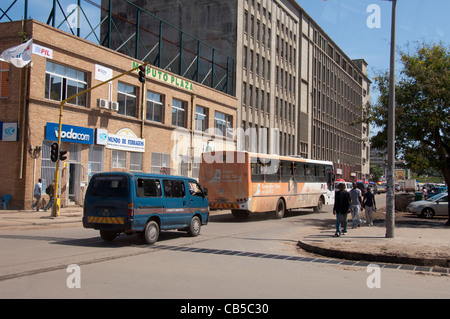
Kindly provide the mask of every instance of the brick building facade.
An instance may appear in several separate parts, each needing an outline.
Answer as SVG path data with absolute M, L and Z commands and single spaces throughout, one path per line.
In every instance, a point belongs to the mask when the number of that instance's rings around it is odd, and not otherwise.
M 236 148 L 235 136 L 226 132 L 236 128 L 237 99 L 233 97 L 166 71 L 152 66 L 147 68 L 147 76 L 144 90 L 138 79 L 137 72 L 126 75 L 65 104 L 63 110 L 62 149 L 67 150 L 67 158 L 61 166 L 61 199 L 62 207 L 71 203 L 81 204 L 90 177 L 93 173 L 103 171 L 127 171 L 160 172 L 197 177 L 200 153 L 208 147 L 219 150 Z M 16 141 L 0 140 L 0 195 L 11 194 L 10 208 L 29 208 L 33 200 L 33 188 L 39 177 L 43 179 L 43 190 L 54 178 L 55 164 L 50 159 L 50 145 L 57 140 L 60 105 L 60 101 L 131 69 L 141 63 L 125 55 L 74 36 L 34 20 L 26 20 L 23 26 L 21 21 L 0 24 L 0 51 L 20 44 L 23 40 L 19 34 L 33 39 L 33 44 L 44 49 L 43 54 L 33 54 L 32 65 L 21 69 L 3 62 L 1 68 L 2 84 L 0 102 L 0 123 L 17 123 L 18 132 Z

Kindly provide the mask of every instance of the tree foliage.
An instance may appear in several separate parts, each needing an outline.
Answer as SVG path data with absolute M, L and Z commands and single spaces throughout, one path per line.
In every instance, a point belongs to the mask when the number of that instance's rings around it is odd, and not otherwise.
M 411 52 L 401 52 L 401 60 L 403 68 L 396 84 L 396 153 L 403 157 L 411 168 L 416 171 L 424 171 L 428 168 L 433 168 L 443 173 L 446 183 L 450 186 L 450 47 L 442 43 L 434 44 L 421 43 Z M 380 96 L 376 104 L 371 106 L 370 121 L 381 128 L 380 132 L 372 138 L 372 146 L 381 149 L 387 149 L 387 133 L 389 94 L 389 72 L 376 75 L 375 84 L 380 92 Z

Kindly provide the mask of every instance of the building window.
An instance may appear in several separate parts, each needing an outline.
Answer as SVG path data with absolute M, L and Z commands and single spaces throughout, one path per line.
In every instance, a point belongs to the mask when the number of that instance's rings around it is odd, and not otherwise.
M 87 74 L 84 72 L 48 61 L 46 62 L 46 68 L 45 98 L 57 101 L 62 101 L 87 89 Z M 87 107 L 87 98 L 86 94 L 84 94 L 67 102 L 67 103 Z
M 246 69 L 247 69 L 247 48 L 248 47 L 244 46 L 243 51 L 243 68 Z
M 130 85 L 119 82 L 118 85 L 118 98 L 119 108 L 118 113 L 124 115 L 136 117 L 137 99 L 136 94 L 137 96 L 137 90 L 135 86 Z
M 143 153 L 134 152 L 130 152 L 130 171 L 142 171 L 143 169 Z
M 41 166 L 41 175 L 43 190 L 49 185 L 50 185 L 53 180 L 54 180 L 55 176 L 56 163 L 52 162 L 50 158 L 51 150 L 51 145 L 54 141 L 43 141 L 42 145 Z
M 93 174 L 103 172 L 103 167 L 104 157 L 103 152 L 104 148 L 99 146 L 90 146 L 89 150 L 88 161 L 88 180 L 90 180 Z
M 158 153 L 152 152 L 151 159 L 151 173 L 158 174 L 162 173 L 163 170 L 168 170 L 168 172 L 165 172 L 170 174 L 170 154 Z
M 148 91 L 147 94 L 147 100 L 146 119 L 148 120 L 162 123 L 163 121 L 163 104 L 162 95 L 159 94 L 154 92 Z
M 205 108 L 200 106 L 196 106 L 195 121 L 195 130 L 204 132 L 207 128 L 207 112 Z
M 8 96 L 8 91 L 9 71 L 9 63 L 0 61 L 0 98 L 7 98 Z
M 244 19 L 243 24 L 244 22 L 243 26 L 245 34 L 246 33 L 248 33 L 248 13 L 247 9 L 244 13 Z
M 126 162 L 126 157 L 127 153 L 124 151 L 112 150 L 112 168 L 125 168 L 127 167 Z
M 172 125 L 176 126 L 185 127 L 185 103 L 179 100 L 173 98 L 172 103 Z
M 233 138 L 232 125 L 232 116 L 219 112 L 215 111 L 215 117 L 214 122 L 215 132 L 219 135 L 225 136 L 229 138 Z

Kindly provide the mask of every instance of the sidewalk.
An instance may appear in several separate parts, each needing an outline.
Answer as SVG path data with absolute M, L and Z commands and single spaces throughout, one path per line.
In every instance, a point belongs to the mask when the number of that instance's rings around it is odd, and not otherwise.
M 395 237 L 391 239 L 385 237 L 386 231 L 384 217 L 384 210 L 380 209 L 375 216 L 374 226 L 362 226 L 353 230 L 350 217 L 348 225 L 348 233 L 340 237 L 333 237 L 335 232 L 333 219 L 333 215 L 326 213 L 314 216 L 298 230 L 298 246 L 306 251 L 328 257 L 377 263 L 387 263 L 434 267 L 442 267 L 442 273 L 450 274 L 450 227 L 444 225 L 447 219 L 443 218 L 435 218 L 430 220 L 420 219 L 406 213 L 396 213 Z M 62 208 L 59 217 L 53 218 L 50 211 L 12 210 L 0 211 L 0 231 L 5 230 L 41 229 L 47 227 L 81 227 L 82 215 L 82 207 L 76 206 Z
M 47 227 L 69 227 L 78 224 L 81 226 L 83 208 L 79 206 L 72 206 L 60 209 L 60 217 L 51 217 L 51 210 L 47 210 L 47 213 L 42 210 L 38 212 L 34 210 L 0 210 L 0 231 L 2 230 L 33 229 Z
M 301 234 L 301 238 L 298 242 L 299 247 L 309 252 L 329 257 L 377 263 L 387 263 L 434 267 L 443 267 L 443 273 L 450 274 L 450 227 L 444 225 L 447 219 L 443 218 L 436 218 L 429 220 L 418 218 L 408 213 L 396 212 L 396 220 L 394 232 L 394 238 L 386 238 L 385 214 L 384 209 L 376 213 L 374 226 L 363 225 L 359 228 L 352 229 L 352 221 L 349 217 L 347 234 L 340 237 L 334 237 L 335 228 L 330 225 L 330 221 L 310 227 Z

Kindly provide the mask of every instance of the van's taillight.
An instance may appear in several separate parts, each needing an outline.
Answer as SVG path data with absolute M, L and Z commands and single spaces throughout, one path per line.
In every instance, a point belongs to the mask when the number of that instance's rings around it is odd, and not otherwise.
M 128 205 L 127 212 L 127 216 L 128 218 L 132 218 L 134 215 L 134 203 L 129 203 Z

